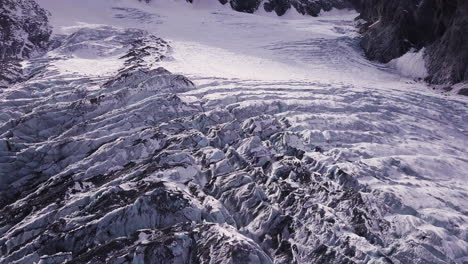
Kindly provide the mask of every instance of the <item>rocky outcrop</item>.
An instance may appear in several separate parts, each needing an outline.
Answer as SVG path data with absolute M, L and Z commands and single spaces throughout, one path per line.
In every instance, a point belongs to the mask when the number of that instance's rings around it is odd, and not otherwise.
M 399 0 L 388 1 L 380 0 L 354 0 L 353 2 L 361 14 L 359 18 L 366 21 L 360 25 L 364 36 L 361 43 L 369 59 L 386 62 L 403 55 L 411 49 L 417 49 L 426 48 L 426 64 L 429 73 L 428 82 L 436 84 L 452 84 L 468 80 L 468 49 L 464 48 L 468 46 L 468 2 L 461 0 L 413 0 L 409 1 Z
M 51 31 L 48 25 L 48 19 L 46 11 L 39 7 L 34 1 L 28 0 L 3 0 L 0 9 L 0 24 L 1 30 L 0 37 L 0 58 L 27 58 L 35 54 L 44 50 L 47 46 L 47 44 Z
M 437 13 L 439 14 L 434 21 L 439 37 L 427 48 L 428 62 L 428 70 L 431 75 L 429 79 L 430 82 L 439 84 L 448 83 L 455 83 L 463 81 L 468 81 L 468 1 L 459 0 L 457 1 L 439 1 L 436 6 Z
M 21 67 L 19 63 L 21 59 L 30 57 L 42 52 L 46 49 L 51 32 L 46 11 L 41 8 L 32 0 L 2 0 L 0 7 L 0 87 L 4 87 L 21 79 Z
M 313 16 L 317 16 L 323 11 L 329 11 L 333 8 L 341 9 L 348 8 L 352 8 L 351 3 L 347 0 L 268 0 L 263 3 L 264 8 L 268 13 L 273 11 L 280 16 L 284 14 L 291 8 L 293 8 L 299 12 L 300 14 Z
M 228 3 L 231 7 L 233 9 L 240 12 L 252 13 L 256 11 L 259 7 L 262 1 L 263 0 L 220 0 L 220 3 L 224 4 Z
M 341 9 L 353 7 L 349 0 L 218 0 L 221 4 L 230 6 L 234 10 L 247 13 L 253 13 L 260 9 L 263 9 L 267 12 L 275 12 L 279 16 L 283 15 L 292 8 L 296 11 L 303 15 L 318 16 L 323 11 L 329 11 L 333 8 Z M 141 1 L 150 2 L 153 0 L 138 0 Z M 193 0 L 185 0 L 190 3 L 193 3 Z
M 237 11 L 244 12 L 252 13 L 261 8 L 268 12 L 274 12 L 280 16 L 284 15 L 289 9 L 293 8 L 301 14 L 305 15 L 318 16 L 320 12 L 324 11 L 328 11 L 334 8 L 350 8 L 352 7 L 348 0 L 262 0 L 220 0 L 220 2 L 224 4 L 229 3 L 233 9 Z

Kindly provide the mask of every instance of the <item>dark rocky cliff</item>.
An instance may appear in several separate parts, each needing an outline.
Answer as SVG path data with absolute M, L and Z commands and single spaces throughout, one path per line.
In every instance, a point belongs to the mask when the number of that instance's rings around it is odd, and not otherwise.
M 275 11 L 275 13 L 281 16 L 289 9 L 293 6 L 300 14 L 307 15 L 316 16 L 322 11 L 328 11 L 333 8 L 337 8 L 341 9 L 346 8 L 351 8 L 352 6 L 348 0 L 269 0 L 264 3 L 264 7 L 267 12 Z
M 38 6 L 36 2 L 32 0 L 2 0 L 0 6 L 0 87 L 5 86 L 14 82 L 20 77 L 21 68 L 19 65 L 19 61 L 24 58 L 28 58 L 45 50 L 51 33 L 51 29 L 48 24 L 48 19 L 46 11 Z
M 468 80 L 468 2 L 464 0 L 396 0 L 392 1 L 382 0 L 355 0 L 354 3 L 357 9 L 361 14 L 359 18 L 367 21 L 360 26 L 363 33 L 362 46 L 370 59 L 387 62 L 402 55 L 413 48 L 418 49 L 426 47 L 426 63 L 429 73 L 428 82 L 435 84 L 453 84 Z

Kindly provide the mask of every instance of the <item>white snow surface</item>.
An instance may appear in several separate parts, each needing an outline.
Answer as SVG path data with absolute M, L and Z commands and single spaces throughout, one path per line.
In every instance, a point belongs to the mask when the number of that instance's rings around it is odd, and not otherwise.
M 424 78 L 428 76 L 428 72 L 426 67 L 424 58 L 425 48 L 423 48 L 416 52 L 415 50 L 411 50 L 402 56 L 396 59 L 392 60 L 389 64 L 397 69 L 400 74 L 407 77 L 420 78 Z
M 423 78 L 427 73 L 421 53 L 409 53 L 387 65 L 367 61 L 360 50 L 353 20 L 357 14 L 353 11 L 324 13 L 318 19 L 294 14 L 284 17 L 275 17 L 268 14 L 245 14 L 232 11 L 213 0 L 209 1 L 198 0 L 194 6 L 181 1 L 154 1 L 150 5 L 129 0 L 38 0 L 39 4 L 51 12 L 51 20 L 56 34 L 68 34 L 79 29 L 107 25 L 124 28 L 141 28 L 170 42 L 173 59 L 164 61 L 159 64 L 172 72 L 185 75 L 196 84 L 197 88 L 180 95 L 187 102 L 201 102 L 206 110 L 223 108 L 235 105 L 259 105 L 280 102 L 289 106 L 287 110 L 275 115 L 287 118 L 294 131 L 298 132 L 306 143 L 323 149 L 322 153 L 309 150 L 306 154 L 324 163 L 338 166 L 375 191 L 394 193 L 404 204 L 413 208 L 418 212 L 417 216 L 395 213 L 384 217 L 398 228 L 395 233 L 410 240 L 418 234 L 436 234 L 443 239 L 441 248 L 454 259 L 468 261 L 468 142 L 468 100 L 463 97 L 448 97 L 432 91 L 424 84 L 411 78 Z M 57 61 L 54 65 L 61 74 L 73 71 L 95 78 L 114 73 L 121 67 L 121 62 L 114 55 L 96 56 L 91 52 L 86 54 L 75 54 L 68 60 Z M 306 114 L 298 109 L 311 109 Z M 211 158 L 216 159 L 218 154 L 213 153 Z

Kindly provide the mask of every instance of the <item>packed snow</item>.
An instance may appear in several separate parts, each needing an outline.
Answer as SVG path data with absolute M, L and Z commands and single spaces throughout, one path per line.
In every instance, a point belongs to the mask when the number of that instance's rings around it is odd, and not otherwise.
M 425 63 L 424 57 L 425 49 L 423 48 L 417 52 L 413 50 L 408 52 L 399 58 L 392 60 L 389 64 L 394 66 L 401 75 L 412 78 L 420 78 L 422 79 L 428 77 L 428 72 Z

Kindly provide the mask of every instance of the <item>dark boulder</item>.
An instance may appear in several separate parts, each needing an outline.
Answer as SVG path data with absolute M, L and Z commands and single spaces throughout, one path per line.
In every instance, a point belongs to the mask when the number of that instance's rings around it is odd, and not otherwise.
M 261 0 L 230 0 L 229 2 L 231 7 L 235 10 L 241 12 L 251 13 L 255 12 L 258 8 L 261 2 Z
M 291 9 L 291 5 L 289 1 L 287 0 L 271 0 L 265 3 L 264 4 L 264 9 L 268 12 L 272 12 L 274 11 L 277 15 L 281 16 L 285 14 L 287 10 Z

